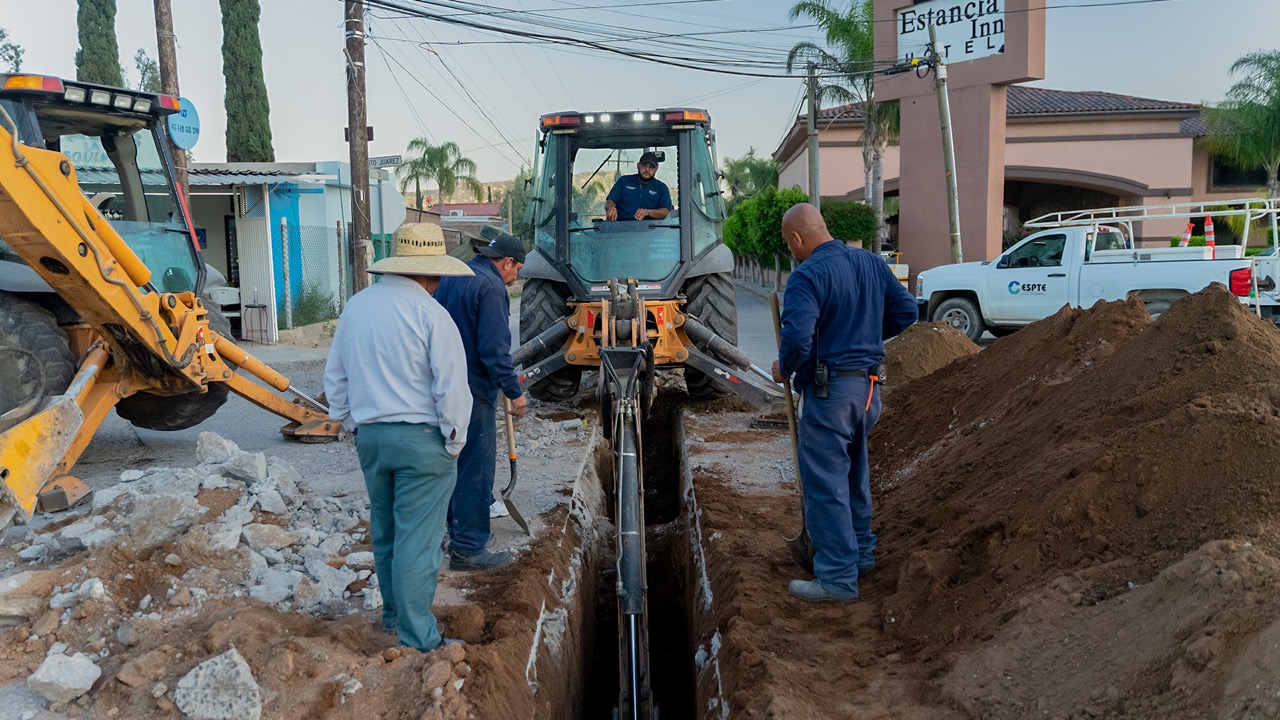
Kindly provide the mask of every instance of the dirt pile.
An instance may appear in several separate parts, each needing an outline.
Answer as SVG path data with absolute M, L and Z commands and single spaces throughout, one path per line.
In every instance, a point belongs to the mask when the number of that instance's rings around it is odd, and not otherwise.
M 1138 301 L 1101 304 L 1088 311 L 1068 309 L 996 343 L 980 354 L 961 359 L 896 394 L 872 438 L 873 473 L 879 500 L 877 527 L 884 554 L 881 571 L 890 575 L 880 618 L 886 631 L 926 658 L 980 642 L 999 654 L 992 641 L 1032 615 L 1040 593 L 1055 592 L 1054 606 L 1078 609 L 1036 626 L 1043 634 L 1114 638 L 1144 613 L 1087 611 L 1092 606 L 1119 607 L 1121 598 L 1148 583 L 1206 543 L 1226 539 L 1253 543 L 1248 554 L 1269 569 L 1280 555 L 1273 474 L 1280 465 L 1280 332 L 1249 313 L 1219 285 L 1179 301 L 1154 323 Z M 1174 681 L 1169 667 L 1183 652 L 1179 645 L 1212 624 L 1206 621 L 1168 630 L 1180 612 L 1170 611 L 1168 619 L 1144 624 L 1152 635 L 1150 656 L 1132 655 L 1124 673 L 1111 673 L 1115 699 L 1102 683 L 1086 686 L 1096 706 L 1138 717 L 1207 712 L 1219 701 L 1208 659 Z M 1002 705 L 991 687 L 985 694 L 964 688 L 965 671 L 998 685 L 998 678 L 974 672 L 955 659 L 937 669 L 957 668 L 947 681 L 959 704 L 982 716 L 1025 717 L 1030 707 Z M 1224 618 L 1213 636 L 1215 669 L 1241 660 L 1258 636 Z M 1251 613 L 1250 627 L 1264 627 L 1278 615 L 1273 601 L 1274 573 L 1267 569 L 1249 576 L 1247 599 L 1263 598 Z M 1063 672 L 1047 662 L 1040 677 L 1024 664 L 1020 677 L 1036 692 L 1053 697 Z M 1202 583 L 1165 582 L 1169 591 L 1190 595 L 1165 602 L 1191 604 Z M 1045 707 L 1049 717 L 1084 710 L 1069 694 Z M 1239 708 L 1253 701 L 1237 696 Z
M 922 377 L 929 375 L 956 360 L 980 352 L 980 348 L 964 335 L 944 323 L 916 323 L 885 345 L 885 356 L 886 376 L 882 392 L 888 393 Z

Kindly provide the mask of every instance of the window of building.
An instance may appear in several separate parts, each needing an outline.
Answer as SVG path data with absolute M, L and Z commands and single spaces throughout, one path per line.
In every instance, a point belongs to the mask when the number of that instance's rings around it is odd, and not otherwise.
M 1267 183 L 1266 170 L 1260 167 L 1248 168 L 1238 165 L 1227 159 L 1217 156 L 1211 156 L 1209 186 L 1210 191 L 1256 190 L 1265 187 Z

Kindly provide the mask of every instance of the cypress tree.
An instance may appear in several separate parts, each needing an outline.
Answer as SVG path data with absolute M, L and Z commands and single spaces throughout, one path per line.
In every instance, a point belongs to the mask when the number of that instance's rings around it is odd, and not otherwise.
M 76 75 L 78 81 L 120 87 L 124 85 L 119 59 L 119 50 L 115 30 L 116 0 L 78 0 L 77 25 L 80 46 L 75 55 Z
M 269 115 L 269 106 L 262 64 L 262 51 L 259 33 L 260 8 L 259 0 L 220 0 L 223 25 L 223 67 L 226 86 L 225 100 L 226 118 L 226 149 L 228 162 L 275 162 Z

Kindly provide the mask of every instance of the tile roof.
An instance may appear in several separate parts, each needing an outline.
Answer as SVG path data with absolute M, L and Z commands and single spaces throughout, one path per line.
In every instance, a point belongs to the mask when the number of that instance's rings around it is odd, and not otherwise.
M 1169 101 L 1096 91 L 1067 91 L 1010 84 L 1007 95 L 1007 112 L 1009 117 L 1024 117 L 1064 115 L 1158 112 L 1194 112 L 1199 110 L 1199 104 Z M 861 109 L 855 105 L 845 105 L 836 107 L 820 109 L 819 120 L 832 120 L 838 118 L 856 121 L 861 120 Z M 805 115 L 801 114 L 797 120 L 805 119 Z

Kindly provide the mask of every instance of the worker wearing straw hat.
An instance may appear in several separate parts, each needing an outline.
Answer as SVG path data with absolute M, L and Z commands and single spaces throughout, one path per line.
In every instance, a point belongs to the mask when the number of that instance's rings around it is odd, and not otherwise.
M 431 609 L 442 559 L 441 537 L 457 474 L 456 458 L 465 444 L 472 403 L 467 377 L 466 359 L 459 332 L 445 309 L 432 297 L 442 277 L 473 274 L 463 261 L 447 256 L 441 228 L 427 224 L 402 225 L 396 232 L 394 255 L 377 262 L 369 269 L 380 281 L 354 295 L 340 317 L 325 371 L 325 387 L 332 416 L 352 431 L 371 504 L 370 530 L 379 588 L 383 596 L 383 629 L 399 634 L 400 644 L 426 652 L 444 644 Z

